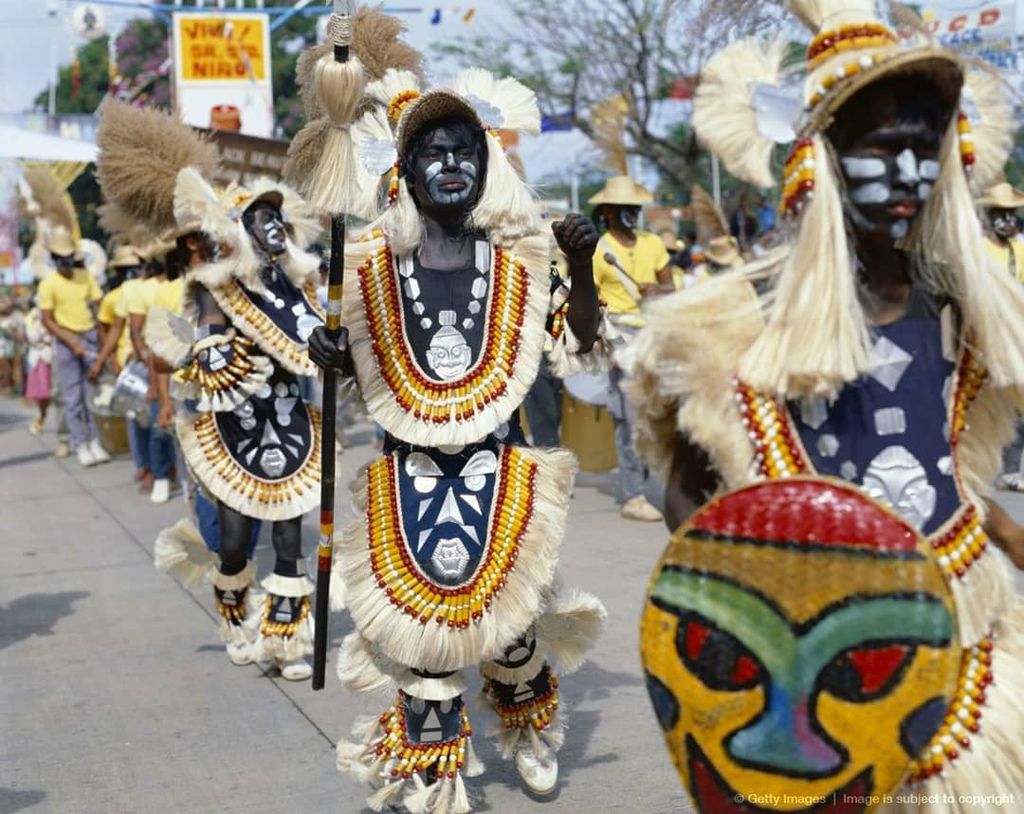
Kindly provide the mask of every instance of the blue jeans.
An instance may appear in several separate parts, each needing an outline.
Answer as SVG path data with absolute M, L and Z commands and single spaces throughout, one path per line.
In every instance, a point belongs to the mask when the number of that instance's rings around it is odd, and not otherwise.
M 220 552 L 220 528 L 217 504 L 209 500 L 197 489 L 195 501 L 195 511 L 200 533 L 208 549 L 214 552 Z M 252 558 L 257 544 L 262 524 L 261 520 L 253 520 L 251 535 L 248 551 L 248 559 Z
M 152 401 L 150 405 L 149 456 L 150 468 L 155 480 L 161 480 L 169 478 L 170 472 L 175 463 L 175 445 L 173 431 L 160 428 L 156 425 L 160 409 L 159 401 Z
M 128 431 L 132 454 L 135 465 L 138 470 L 150 470 L 150 428 L 141 426 L 135 419 L 129 421 Z

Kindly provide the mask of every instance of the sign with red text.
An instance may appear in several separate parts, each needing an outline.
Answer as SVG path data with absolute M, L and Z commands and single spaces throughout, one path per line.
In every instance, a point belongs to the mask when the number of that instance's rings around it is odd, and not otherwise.
M 274 124 L 271 70 L 269 16 L 264 14 L 192 13 L 174 13 L 173 35 L 174 45 L 175 108 L 187 123 L 193 126 L 240 133 L 265 138 L 272 136 Z
M 1017 33 L 1017 2 L 995 2 L 965 8 L 961 11 L 929 9 L 922 16 L 928 29 L 943 46 L 962 53 L 980 58 L 1002 69 L 1015 70 L 1018 64 L 1015 44 Z

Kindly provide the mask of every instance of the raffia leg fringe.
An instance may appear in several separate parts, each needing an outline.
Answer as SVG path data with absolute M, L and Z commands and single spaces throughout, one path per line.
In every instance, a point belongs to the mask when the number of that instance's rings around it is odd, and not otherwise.
M 1024 661 L 1020 652 L 1019 632 L 1007 629 L 996 638 L 983 640 L 976 646 L 965 651 L 960 690 L 943 725 L 916 766 L 910 781 L 894 795 L 895 800 L 880 810 L 886 814 L 908 814 L 921 811 L 926 806 L 917 800 L 928 800 L 928 814 L 963 814 L 967 812 L 1006 810 L 1024 798 Z
M 275 661 L 280 662 L 293 661 L 311 654 L 313 650 L 314 622 L 311 610 L 311 601 L 309 596 L 301 597 L 296 615 L 291 622 L 279 622 L 271 618 L 275 601 L 281 598 L 274 594 L 267 594 L 263 601 L 257 637 L 254 647 L 254 657 L 256 661 L 263 662 Z
M 154 546 L 154 565 L 160 570 L 170 574 L 187 587 L 194 587 L 213 571 L 217 562 L 217 556 L 208 549 L 202 537 L 191 518 L 183 518 L 174 525 L 160 532 Z
M 225 575 L 216 570 L 211 572 L 211 580 L 213 584 L 216 608 L 220 618 L 219 633 L 222 641 L 228 644 L 247 644 L 252 643 L 256 635 L 260 617 L 259 611 L 264 596 L 255 588 L 253 581 L 255 566 L 250 560 L 240 573 L 233 575 Z M 241 600 L 236 604 L 227 604 L 221 600 L 220 592 L 241 592 Z
M 583 665 L 587 653 L 594 645 L 602 632 L 607 613 L 603 604 L 596 596 L 580 591 L 574 591 L 567 597 L 558 599 L 537 621 L 535 627 L 537 641 L 543 648 L 557 675 L 568 675 L 575 672 Z
M 353 735 L 359 742 L 339 742 L 336 753 L 338 769 L 376 790 L 367 797 L 367 806 L 378 812 L 395 803 L 404 792 L 403 803 L 411 814 L 468 814 L 472 811 L 463 778 L 480 767 L 469 743 L 472 734 L 464 706 L 459 735 L 450 741 L 426 744 L 412 743 L 407 740 L 402 702 L 401 697 L 378 719 L 362 719 L 353 728 Z M 431 776 L 435 779 L 429 783 L 423 778 Z
M 560 702 L 558 690 L 558 679 L 553 675 L 549 675 L 550 689 L 541 695 L 515 705 L 504 705 L 495 695 L 488 679 L 484 683 L 483 694 L 500 721 L 491 733 L 497 735 L 500 753 L 505 760 L 512 760 L 521 748 L 531 748 L 539 760 L 547 761 L 560 749 L 564 741 L 564 723 L 558 711 Z

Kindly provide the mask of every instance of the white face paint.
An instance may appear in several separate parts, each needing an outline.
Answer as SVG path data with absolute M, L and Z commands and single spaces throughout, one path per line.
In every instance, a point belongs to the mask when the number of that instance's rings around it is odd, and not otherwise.
M 857 187 L 850 191 L 850 199 L 857 204 L 879 204 L 884 203 L 890 199 L 891 195 L 891 190 L 888 183 L 879 181 L 865 184 Z
M 896 162 L 899 183 L 909 186 L 916 185 L 921 179 L 919 172 L 917 155 L 910 148 L 906 148 L 897 155 Z
M 917 188 L 917 196 L 922 202 L 927 200 L 930 195 L 932 188 L 931 184 L 925 183 L 920 183 Z
M 881 159 L 852 156 L 841 158 L 841 164 L 848 179 L 869 179 L 882 178 L 886 173 L 886 165 Z
M 890 234 L 895 239 L 901 239 L 905 237 L 909 230 L 908 220 L 902 219 L 893 222 L 890 228 Z
M 939 175 L 940 167 L 939 163 L 935 160 L 925 159 L 920 162 L 918 169 L 920 177 L 927 181 L 933 182 L 938 179 Z

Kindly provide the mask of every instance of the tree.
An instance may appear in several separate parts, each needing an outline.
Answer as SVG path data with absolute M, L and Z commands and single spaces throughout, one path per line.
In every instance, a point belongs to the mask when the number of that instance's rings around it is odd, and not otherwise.
M 660 104 L 674 86 L 685 92 L 709 55 L 732 37 L 753 33 L 777 19 L 780 3 L 768 0 L 580 0 L 568 14 L 564 5 L 546 0 L 507 0 L 506 13 L 515 19 L 515 27 L 441 48 L 465 63 L 485 66 L 497 72 L 517 76 L 537 92 L 544 115 L 570 114 L 572 124 L 593 139 L 602 135 L 602 107 L 607 111 L 609 99 L 621 106 L 628 151 L 649 159 L 675 189 L 688 189 L 694 178 L 694 166 L 701 151 L 694 138 L 660 132 L 655 118 Z

